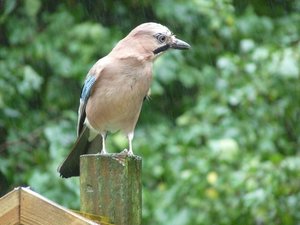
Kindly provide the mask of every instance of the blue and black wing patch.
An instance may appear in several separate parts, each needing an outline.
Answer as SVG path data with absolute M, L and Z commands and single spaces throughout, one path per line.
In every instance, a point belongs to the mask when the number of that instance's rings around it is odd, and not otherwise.
M 90 95 L 91 91 L 92 88 L 96 80 L 96 76 L 90 75 L 88 75 L 82 88 L 81 93 L 80 99 L 84 101 L 84 102 L 88 102 L 87 101 Z
M 80 103 L 78 113 L 78 118 L 77 131 L 77 135 L 79 136 L 82 130 L 83 126 L 86 116 L 86 110 L 85 112 L 87 102 L 90 96 L 92 88 L 97 78 L 97 77 L 92 75 L 88 75 L 85 81 L 81 91 L 80 99 Z

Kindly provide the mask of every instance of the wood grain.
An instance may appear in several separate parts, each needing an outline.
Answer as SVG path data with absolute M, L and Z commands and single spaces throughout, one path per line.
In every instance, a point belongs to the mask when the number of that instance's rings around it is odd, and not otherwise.
M 71 224 L 78 225 L 99 225 L 99 223 L 94 222 L 83 217 L 57 204 L 34 192 L 28 188 L 20 188 L 15 189 L 0 199 L 0 225 L 12 225 L 16 224 L 33 225 L 51 225 L 56 224 L 67 225 Z
M 80 189 L 81 211 L 84 212 L 98 215 L 104 217 L 108 217 L 110 222 L 117 225 L 141 225 L 142 207 L 142 188 L 141 179 L 142 161 L 141 157 L 118 154 L 108 154 L 104 155 L 96 154 L 91 154 L 89 155 L 82 155 L 80 161 Z

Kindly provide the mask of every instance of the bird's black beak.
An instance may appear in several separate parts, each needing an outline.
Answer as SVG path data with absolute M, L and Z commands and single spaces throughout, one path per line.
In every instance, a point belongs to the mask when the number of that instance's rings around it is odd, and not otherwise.
M 187 49 L 189 49 L 191 46 L 187 43 L 179 39 L 176 38 L 175 37 L 170 45 L 170 48 L 182 50 Z
M 168 43 L 158 48 L 153 51 L 154 54 L 159 54 L 157 53 L 163 52 L 169 49 L 170 48 L 182 50 L 187 49 L 189 49 L 191 46 L 187 43 L 179 39 L 175 38 L 175 36 L 173 36 L 172 39 L 171 43 Z

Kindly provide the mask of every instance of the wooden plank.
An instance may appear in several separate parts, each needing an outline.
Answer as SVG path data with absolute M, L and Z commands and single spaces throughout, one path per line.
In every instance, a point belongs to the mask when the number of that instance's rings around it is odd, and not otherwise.
M 80 198 L 81 202 L 81 211 L 84 212 L 110 218 L 111 223 L 118 225 L 141 225 L 142 207 L 142 186 L 141 182 L 142 158 L 137 156 L 130 156 L 120 153 L 122 154 L 110 154 L 102 155 L 98 154 L 82 155 L 80 159 L 80 190 L 81 194 Z
M 3 225 L 11 225 L 20 224 L 20 211 L 19 192 L 20 188 L 17 188 L 15 189 L 4 196 L 0 198 L 0 224 Z
M 21 224 L 32 225 L 42 225 L 65 224 L 88 225 L 94 225 L 98 224 L 87 219 L 77 214 L 70 211 L 55 203 L 32 191 L 26 188 L 22 188 L 20 198 L 20 220 Z

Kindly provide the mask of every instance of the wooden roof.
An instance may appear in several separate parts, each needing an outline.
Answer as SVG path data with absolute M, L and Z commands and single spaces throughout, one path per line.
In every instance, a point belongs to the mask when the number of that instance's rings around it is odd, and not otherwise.
M 0 225 L 13 225 L 17 224 L 32 225 L 40 224 L 41 225 L 65 224 L 84 225 L 99 225 L 99 223 L 94 222 L 83 217 L 49 200 L 28 188 L 18 187 L 1 198 L 0 199 Z

